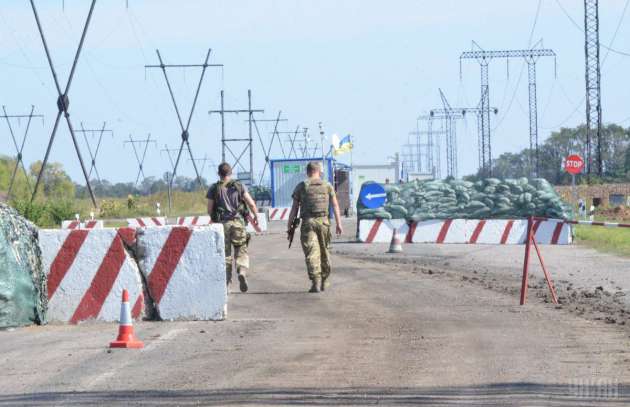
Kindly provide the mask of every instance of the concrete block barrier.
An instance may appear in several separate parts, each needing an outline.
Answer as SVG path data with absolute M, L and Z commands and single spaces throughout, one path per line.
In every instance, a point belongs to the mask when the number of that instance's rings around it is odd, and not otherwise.
M 211 224 L 210 216 L 205 215 L 203 216 L 194 216 L 178 217 L 176 220 L 176 224 L 180 226 L 207 226 Z M 246 228 L 249 233 L 254 233 L 258 234 L 267 232 L 268 226 L 266 214 L 262 213 L 257 214 L 258 223 L 258 227 L 254 227 L 250 220 Z
M 158 316 L 164 320 L 220 320 L 226 318 L 227 308 L 227 299 L 223 227 L 214 224 L 204 227 L 192 227 L 170 226 L 159 228 L 138 229 L 137 243 L 140 268 L 145 277 L 149 295 L 155 306 Z
M 138 218 L 127 219 L 128 227 L 136 228 L 157 227 L 166 226 L 166 217 L 142 217 Z
M 48 317 L 50 321 L 77 323 L 85 320 L 117 321 L 120 315 L 120 303 L 123 288 L 129 291 L 132 307 L 132 317 L 141 318 L 144 312 L 144 302 L 143 287 L 138 266 L 124 246 L 132 244 L 135 237 L 135 231 L 131 229 L 111 229 L 39 230 L 39 242 L 42 254 L 42 263 L 48 279 Z
M 285 207 L 279 207 L 277 208 L 270 208 L 269 211 L 269 220 L 272 221 L 287 221 L 290 213 L 291 208 Z
M 104 222 L 101 220 L 90 220 L 81 222 L 74 220 L 68 220 L 62 221 L 61 228 L 64 229 L 104 229 Z
M 522 219 L 510 220 L 475 220 L 454 219 L 450 220 L 431 220 L 408 224 L 403 220 L 360 220 L 359 225 L 358 241 L 366 243 L 389 243 L 395 228 L 400 238 L 404 237 L 404 243 L 473 244 L 524 244 L 526 240 L 527 228 L 527 220 Z M 534 220 L 534 231 L 537 242 L 541 244 L 567 245 L 572 243 L 572 234 L 571 225 L 558 220 Z

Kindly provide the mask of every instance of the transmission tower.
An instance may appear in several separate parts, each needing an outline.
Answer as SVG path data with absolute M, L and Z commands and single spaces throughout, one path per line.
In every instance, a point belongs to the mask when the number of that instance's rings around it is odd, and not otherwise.
M 595 171 L 601 176 L 604 171 L 602 157 L 601 135 L 602 117 L 600 79 L 601 81 L 600 59 L 599 22 L 598 0 L 584 0 L 584 4 L 585 62 L 586 96 L 586 127 L 587 158 L 586 163 L 588 175 Z M 596 163 L 593 162 L 593 142 L 595 145 Z
M 492 156 L 490 123 L 489 82 L 488 65 L 491 60 L 497 58 L 509 59 L 514 58 L 524 58 L 528 66 L 529 110 L 530 152 L 530 166 L 532 174 L 538 174 L 538 130 L 536 84 L 536 63 L 542 57 L 554 57 L 554 64 L 556 55 L 554 51 L 550 49 L 536 48 L 542 44 L 540 40 L 533 48 L 522 50 L 495 50 L 491 51 L 483 50 L 477 43 L 473 42 L 473 50 L 460 54 L 460 73 L 462 59 L 475 59 L 481 66 L 481 125 L 482 175 L 492 176 Z
M 431 112 L 440 114 L 445 115 L 450 112 L 459 113 L 464 117 L 470 113 L 475 114 L 477 119 L 478 141 L 479 167 L 480 170 L 483 169 L 483 158 L 482 149 L 483 151 L 482 142 L 483 139 L 481 129 L 482 120 L 482 116 L 483 110 L 481 106 L 481 99 L 477 107 L 465 107 L 437 109 L 432 110 Z M 490 109 L 492 113 L 497 114 L 499 109 L 495 107 L 491 107 Z M 443 101 L 446 101 L 446 99 L 440 89 L 441 96 L 443 97 Z
M 224 91 L 221 89 L 220 96 L 221 110 L 210 110 L 209 114 L 219 113 L 221 117 L 222 162 L 226 162 L 226 151 L 230 153 L 235 160 L 233 168 L 239 167 L 249 173 L 250 180 L 253 185 L 254 180 L 253 173 L 253 116 L 254 113 L 264 113 L 263 109 L 252 109 L 252 92 L 248 89 L 248 109 L 226 110 L 224 107 Z M 225 114 L 228 113 L 236 114 L 243 113 L 248 113 L 248 138 L 239 137 L 226 138 L 225 131 Z M 246 152 L 249 152 L 249 170 L 246 170 L 241 161 Z M 246 144 L 238 156 L 230 146 L 238 145 L 236 148 L 240 148 L 244 141 Z
M 113 137 L 113 130 L 106 129 L 106 122 L 103 122 L 103 125 L 101 129 L 85 129 L 82 121 L 80 124 L 81 130 L 75 130 L 76 133 L 82 133 L 91 161 L 90 171 L 89 169 L 88 177 L 91 177 L 92 171 L 96 174 L 98 182 L 102 184 L 102 180 L 98 171 L 96 164 L 96 160 L 101 146 L 104 133 L 110 133 Z M 93 135 L 98 133 L 98 139 L 95 147 L 93 150 L 87 138 L 88 133 Z
M 9 200 L 11 198 L 14 184 L 18 170 L 21 167 L 23 171 L 29 192 L 30 194 L 32 191 L 30 177 L 25 167 L 23 159 L 23 152 L 28 135 L 32 118 L 36 117 L 42 119 L 42 125 L 44 116 L 38 114 L 34 114 L 35 108 L 33 104 L 29 114 L 27 115 L 22 114 L 12 115 L 7 114 L 6 106 L 2 105 L 3 113 L 0 117 L 5 119 L 16 151 L 16 162 L 12 174 L 9 186 L 7 197 Z M 21 143 L 18 144 L 10 119 L 18 119 L 18 121 L 23 118 L 27 118 L 27 124 Z

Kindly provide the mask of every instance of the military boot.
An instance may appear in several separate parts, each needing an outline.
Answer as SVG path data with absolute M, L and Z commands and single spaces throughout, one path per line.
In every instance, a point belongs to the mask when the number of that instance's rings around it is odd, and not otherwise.
M 321 280 L 320 278 L 316 278 L 311 281 L 311 287 L 309 291 L 309 293 L 318 293 L 320 292 Z
M 240 274 L 238 277 L 240 291 L 244 293 L 248 291 L 248 285 L 246 277 L 244 274 Z
M 320 290 L 323 291 L 324 291 L 330 287 L 330 284 L 329 277 L 324 277 L 326 278 L 322 278 L 321 283 Z

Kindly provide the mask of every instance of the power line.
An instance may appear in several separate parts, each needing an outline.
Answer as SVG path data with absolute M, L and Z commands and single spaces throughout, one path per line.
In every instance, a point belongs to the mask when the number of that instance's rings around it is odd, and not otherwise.
M 556 3 L 562 11 L 563 13 L 577 29 L 583 33 L 584 32 L 583 27 L 578 24 L 575 20 L 568 12 L 559 0 L 555 0 Z M 611 52 L 621 55 L 625 56 L 630 57 L 630 52 L 626 51 L 623 51 L 615 49 L 610 46 L 608 46 L 601 44 L 601 46 Z M 625 11 L 625 6 L 624 9 Z

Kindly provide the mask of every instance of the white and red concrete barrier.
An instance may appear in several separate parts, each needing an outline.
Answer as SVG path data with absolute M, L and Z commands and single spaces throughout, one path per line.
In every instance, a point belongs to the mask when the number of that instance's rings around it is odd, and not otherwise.
M 155 227 L 161 227 L 166 225 L 166 217 L 141 217 L 139 218 L 132 218 L 127 220 L 128 227 L 138 228 Z
M 42 263 L 48 279 L 48 320 L 53 321 L 76 323 L 88 320 L 117 321 L 120 315 L 120 300 L 123 289 L 128 289 L 132 303 L 132 317 L 137 318 L 143 317 L 144 305 L 143 287 L 139 270 L 136 263 L 125 248 L 125 244 L 132 245 L 135 238 L 135 231 L 131 229 L 84 229 L 46 230 L 42 229 L 39 233 L 39 241 L 42 254 Z
M 285 207 L 279 207 L 277 208 L 270 208 L 269 211 L 269 220 L 272 221 L 286 221 L 288 220 L 291 208 Z
M 74 220 L 67 220 L 62 222 L 61 229 L 72 229 L 70 230 L 79 229 L 100 229 L 104 228 L 104 222 L 101 220 L 88 220 L 83 222 Z
M 152 300 L 161 319 L 166 320 L 220 320 L 225 318 L 227 310 L 227 297 L 223 229 L 221 225 L 213 224 L 206 227 L 194 227 L 172 226 L 161 228 L 148 228 L 138 231 L 138 248 L 140 255 L 140 268 L 146 279 L 149 296 Z
M 527 219 L 507 220 L 481 220 L 449 219 L 447 220 L 430 220 L 408 224 L 403 220 L 360 220 L 359 225 L 358 241 L 368 243 L 390 243 L 394 228 L 399 236 L 404 236 L 404 243 L 430 243 L 447 244 L 451 243 L 468 244 L 522 244 L 526 243 L 527 225 Z M 537 219 L 534 224 L 535 237 L 538 243 L 564 245 L 572 243 L 572 236 L 570 224 L 561 220 L 545 219 Z
M 211 218 L 207 214 L 202 216 L 192 216 L 180 217 L 176 218 L 176 224 L 180 226 L 206 226 L 211 224 Z M 258 222 L 258 226 L 254 226 L 250 217 L 247 227 L 247 231 L 251 233 L 263 233 L 267 231 L 268 227 L 266 214 L 262 213 L 258 213 L 257 216 Z

